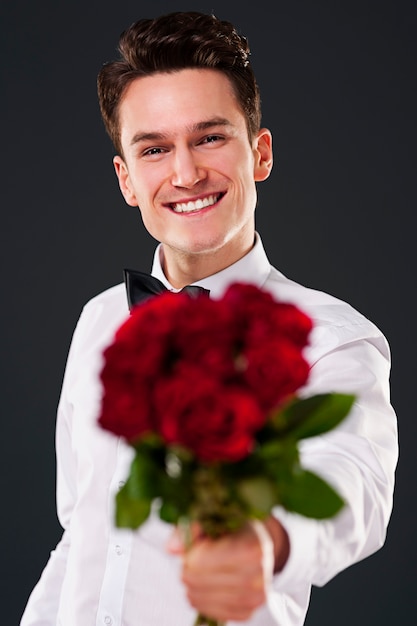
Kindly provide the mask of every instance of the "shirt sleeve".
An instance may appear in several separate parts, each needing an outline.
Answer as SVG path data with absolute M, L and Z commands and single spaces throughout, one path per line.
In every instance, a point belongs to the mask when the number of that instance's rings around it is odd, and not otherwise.
M 71 382 L 71 377 L 75 364 L 80 323 L 81 317 L 73 336 L 68 356 L 57 413 L 56 430 L 57 482 L 57 499 L 58 519 L 64 530 L 61 540 L 52 552 L 38 582 L 31 593 L 21 619 L 20 626 L 56 626 L 62 585 L 64 579 L 68 554 L 70 545 L 70 534 L 69 523 L 76 498 L 76 477 L 75 458 L 72 452 L 71 431 L 72 407 L 67 398 L 67 389 Z
M 321 521 L 310 519 L 278 508 L 273 512 L 286 529 L 290 540 L 290 556 L 282 572 L 274 576 L 273 589 L 290 593 L 306 583 L 322 586 L 344 569 L 377 551 L 384 543 L 392 507 L 395 471 L 398 455 L 397 421 L 389 396 L 390 352 L 386 339 L 374 325 L 365 319 L 359 318 L 354 324 L 317 327 L 311 352 L 312 360 L 311 382 L 306 390 L 306 395 L 328 392 L 354 393 L 357 399 L 350 414 L 337 428 L 322 436 L 303 440 L 300 446 L 300 457 L 303 467 L 316 473 L 334 487 L 345 500 L 345 506 L 336 517 Z

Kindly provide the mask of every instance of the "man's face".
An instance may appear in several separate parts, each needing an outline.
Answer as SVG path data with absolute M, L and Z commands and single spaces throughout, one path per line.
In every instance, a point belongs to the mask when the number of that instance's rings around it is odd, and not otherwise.
M 245 119 L 228 80 L 221 72 L 204 69 L 186 69 L 172 73 L 161 73 L 137 79 L 129 86 L 121 102 L 119 112 L 121 139 L 124 157 L 116 156 L 114 162 L 121 189 L 127 203 L 139 207 L 145 227 L 154 238 L 163 243 L 166 260 L 179 255 L 184 258 L 221 252 L 225 266 L 241 257 L 252 246 L 254 233 L 254 214 L 256 203 L 256 182 L 268 178 L 272 165 L 271 141 L 270 132 L 263 128 L 250 145 Z

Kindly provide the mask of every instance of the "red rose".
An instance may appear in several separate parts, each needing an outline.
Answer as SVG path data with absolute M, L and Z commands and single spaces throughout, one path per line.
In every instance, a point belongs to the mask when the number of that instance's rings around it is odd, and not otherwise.
M 240 366 L 243 383 L 249 387 L 256 396 L 263 411 L 270 412 L 289 396 L 295 393 L 297 389 L 306 383 L 309 373 L 309 366 L 303 355 L 303 350 L 307 344 L 312 325 L 311 319 L 293 304 L 276 301 L 270 293 L 260 290 L 256 286 L 248 284 L 234 284 L 225 292 L 224 301 L 232 307 L 234 312 L 240 341 Z
M 253 285 L 237 283 L 229 287 L 224 296 L 224 301 L 232 307 L 236 316 L 236 321 L 240 326 L 246 342 L 253 343 L 263 343 L 278 335 L 284 336 L 301 348 L 307 345 L 310 332 L 312 328 L 312 322 L 310 318 L 293 304 L 275 300 L 270 293 L 262 290 Z
M 154 429 L 153 422 L 152 400 L 145 367 L 146 361 L 143 357 L 143 353 L 132 349 L 133 345 L 123 341 L 117 341 L 105 350 L 104 355 L 105 362 L 101 372 L 101 379 L 103 390 L 101 413 L 98 421 L 102 427 L 131 441 Z
M 205 462 L 222 461 L 236 461 L 248 455 L 253 447 L 255 432 L 265 423 L 265 419 L 252 395 L 246 390 L 231 386 L 223 386 L 220 381 L 205 375 L 204 371 L 183 364 L 179 367 L 174 375 L 168 379 L 159 381 L 155 388 L 156 409 L 160 419 L 160 433 L 167 444 L 179 444 L 192 451 L 198 459 Z
M 237 331 L 233 311 L 221 300 L 216 301 L 205 298 L 185 302 L 180 318 L 177 323 L 175 342 L 179 362 L 183 358 L 189 363 L 195 363 L 209 375 L 226 380 L 234 375 L 235 367 L 234 361 L 237 348 Z
M 246 367 L 242 373 L 245 382 L 256 396 L 263 410 L 269 413 L 306 383 L 310 369 L 309 365 L 302 355 L 301 351 L 292 343 L 284 338 L 271 339 L 268 345 L 252 346 L 244 352 Z
M 163 371 L 168 370 L 176 356 L 175 341 L 178 334 L 177 325 L 183 314 L 184 307 L 188 304 L 190 298 L 185 294 L 174 294 L 166 292 L 133 309 L 129 317 L 116 333 L 115 343 L 124 346 L 125 352 L 123 356 L 132 358 L 132 367 L 138 375 L 151 379 L 160 376 Z
M 121 325 L 116 333 L 114 341 L 104 352 L 104 365 L 101 372 L 101 379 L 103 390 L 102 404 L 99 424 L 106 429 L 133 442 L 144 434 L 155 430 L 153 400 L 151 391 L 154 380 L 170 368 L 173 351 L 172 339 L 175 335 L 174 323 L 179 309 L 183 306 L 183 301 L 189 298 L 184 295 L 178 295 L 178 298 L 166 297 L 164 293 L 160 298 L 156 298 L 147 302 L 145 306 L 136 307 L 126 321 Z

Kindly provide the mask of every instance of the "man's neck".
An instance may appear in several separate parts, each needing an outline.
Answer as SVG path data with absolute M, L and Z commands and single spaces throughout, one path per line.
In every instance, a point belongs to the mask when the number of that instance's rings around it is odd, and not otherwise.
M 180 289 L 186 285 L 192 284 L 209 276 L 211 276 L 229 267 L 242 258 L 251 250 L 254 244 L 255 237 L 253 233 L 252 239 L 246 241 L 244 245 L 237 246 L 233 249 L 222 249 L 196 254 L 188 254 L 162 245 L 162 254 L 161 263 L 165 276 L 174 289 Z

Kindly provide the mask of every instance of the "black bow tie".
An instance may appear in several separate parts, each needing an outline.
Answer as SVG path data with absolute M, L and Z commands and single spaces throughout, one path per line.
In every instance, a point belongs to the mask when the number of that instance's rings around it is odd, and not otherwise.
M 135 306 L 151 297 L 167 291 L 165 285 L 158 279 L 148 274 L 134 270 L 128 269 L 124 269 L 124 278 L 126 289 L 128 302 L 130 311 Z M 185 292 L 195 299 L 202 295 L 208 297 L 210 292 L 204 287 L 190 285 L 183 288 L 180 292 Z

